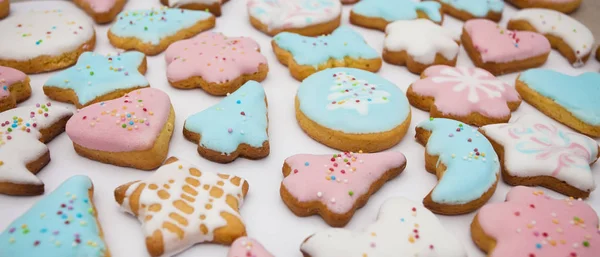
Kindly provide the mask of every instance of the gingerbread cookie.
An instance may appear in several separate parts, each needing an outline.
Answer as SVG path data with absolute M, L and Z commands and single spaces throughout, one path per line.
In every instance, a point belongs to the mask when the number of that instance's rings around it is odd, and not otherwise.
M 425 206 L 435 213 L 449 215 L 457 215 L 471 212 L 481 207 L 488 201 L 495 191 L 501 167 L 497 155 L 489 141 L 474 128 L 455 120 L 440 118 L 432 118 L 422 122 L 416 127 L 416 140 L 425 147 L 425 167 L 428 172 L 435 174 L 440 179 L 438 183 L 423 201 Z
M 267 100 L 264 90 L 260 84 L 254 81 L 249 81 L 239 89 L 226 97 L 218 104 L 191 116 L 185 121 L 183 133 L 186 139 L 198 144 L 198 154 L 212 161 L 224 163 L 232 162 L 240 156 L 250 159 L 260 159 L 269 155 L 270 149 L 268 138 Z
M 318 36 L 331 33 L 340 25 L 342 8 L 339 0 L 247 0 L 247 7 L 251 24 L 257 29 L 271 36 L 277 35 L 279 33 L 285 31 L 300 34 L 306 36 Z
M 406 166 L 406 157 L 400 152 L 388 152 L 369 154 L 346 152 L 332 155 L 311 155 L 303 154 L 291 156 L 285 160 L 283 168 L 284 179 L 281 184 L 280 193 L 283 200 L 293 213 L 301 217 L 319 214 L 331 227 L 343 227 L 350 221 L 356 210 L 364 206 L 372 194 L 379 190 L 386 182 L 398 176 Z
M 485 126 L 479 129 L 491 142 L 499 156 L 503 167 L 503 180 L 510 185 L 543 186 L 569 196 L 577 198 L 586 198 L 596 188 L 590 166 L 599 158 L 599 146 L 597 142 L 589 137 L 561 129 L 550 122 L 532 115 L 526 115 L 509 124 L 500 124 Z
M 270 253 L 257 241 L 253 239 L 246 237 L 241 237 L 234 241 L 228 253 L 227 257 L 275 257 Z
M 48 148 L 45 144 L 64 131 L 68 119 L 72 116 L 72 112 L 65 108 L 53 106 L 50 102 L 46 104 L 37 104 L 33 106 L 20 107 L 0 113 L 0 194 L 19 195 L 39 195 L 44 193 L 44 184 L 35 176 L 50 160 L 50 153 Z
M 175 255 L 198 243 L 213 243 L 229 245 L 238 238 L 246 235 L 246 230 L 239 213 L 239 209 L 249 189 L 248 183 L 242 178 L 225 174 L 220 174 L 202 171 L 190 164 L 171 156 L 158 170 L 145 180 L 132 182 L 118 187 L 115 191 L 115 199 L 125 211 L 137 217 L 141 222 L 149 255 L 154 257 Z
M 387 25 L 395 21 L 404 20 L 413 20 L 421 18 L 430 20 L 438 24 L 442 24 L 443 18 L 442 7 L 438 2 L 430 1 L 416 2 L 412 0 L 396 0 L 392 1 L 384 0 L 364 0 L 356 5 L 354 5 L 350 13 L 350 22 L 358 26 L 385 31 Z
M 13 14 L 8 18 L 0 23 L 0 31 L 4 32 L 0 42 L 0 65 L 14 68 L 28 74 L 57 70 L 73 65 L 83 52 L 93 50 L 95 46 L 95 33 L 93 25 L 86 16 L 76 9 L 56 9 L 52 10 L 34 9 Z
M 481 126 L 489 124 L 508 122 L 511 116 L 511 112 L 516 110 L 521 103 L 521 98 L 514 88 L 483 69 L 462 67 L 454 67 L 440 65 L 427 68 L 421 75 L 420 79 L 409 86 L 406 94 L 412 106 L 430 112 L 431 117 L 449 118 L 477 126 Z
M 582 2 L 582 0 L 505 0 L 508 2 L 519 8 L 525 9 L 526 8 L 538 8 L 551 9 L 565 13 L 569 13 L 573 12 L 578 9 Z
M 535 189 L 519 186 L 510 190 L 506 197 L 506 202 L 489 204 L 483 207 L 475 217 L 471 225 L 471 236 L 474 242 L 490 257 L 518 256 L 553 257 L 571 256 L 582 257 L 594 257 L 598 255 L 600 242 L 600 234 L 598 230 L 599 225 L 598 216 L 594 209 L 584 202 L 569 198 L 562 200 L 554 199 Z
M 173 8 L 178 8 L 196 10 L 207 11 L 211 13 L 216 16 L 221 16 L 222 12 L 221 7 L 227 0 L 160 0 L 163 5 Z
M 111 255 L 105 242 L 103 233 L 93 201 L 94 188 L 90 178 L 80 175 L 69 178 L 50 194 L 43 198 L 30 208 L 27 212 L 10 224 L 0 236 L 0 256 L 49 256 L 72 257 L 92 256 L 101 257 L 110 257 Z
M 600 97 L 600 74 L 593 72 L 584 73 L 578 76 L 572 76 L 545 69 L 530 69 L 520 75 L 517 79 L 515 87 L 524 100 L 548 116 L 584 134 L 595 137 L 600 137 Z M 563 85 L 572 85 L 567 88 Z
M 167 72 L 167 77 L 171 85 L 177 88 L 187 89 L 200 87 L 211 95 L 225 95 L 233 92 L 249 80 L 261 81 L 266 78 L 268 71 L 267 59 L 260 52 L 260 47 L 255 40 L 245 37 L 227 37 L 220 33 L 210 32 L 205 32 L 191 39 L 180 41 L 173 44 L 166 50 Z
M 102 24 L 111 22 L 123 8 L 127 0 L 74 0 L 74 3 L 84 10 L 89 15 L 98 23 Z
M 0 0 L 0 19 L 4 18 L 8 16 L 10 12 L 10 0 Z
M 369 46 L 361 35 L 350 28 L 346 26 L 342 26 L 329 35 L 320 36 L 316 38 L 303 36 L 295 33 L 283 32 L 275 36 L 272 42 L 273 51 L 280 62 L 288 67 L 292 76 L 298 80 L 301 81 L 312 74 L 324 69 L 336 67 L 348 67 L 361 69 L 376 72 L 381 68 L 382 63 L 381 58 L 375 49 Z
M 390 148 L 399 143 L 406 133 L 411 119 L 410 105 L 403 92 L 391 82 L 373 73 L 357 69 L 345 68 L 332 68 L 314 74 L 303 81 L 298 90 L 295 103 L 296 113 L 296 118 L 300 126 L 309 136 L 327 146 L 343 151 L 352 151 L 377 152 Z
M 120 98 L 91 105 L 82 109 L 71 118 L 66 126 L 66 133 L 73 142 L 74 149 L 79 155 L 94 160 L 119 166 L 130 167 L 146 170 L 151 170 L 160 166 L 166 158 L 174 126 L 175 114 L 168 95 L 161 90 L 150 88 L 146 88 L 133 91 Z
M 195 11 L 179 9 L 162 8 L 158 9 L 139 10 L 125 11 L 120 13 L 116 21 L 111 27 L 108 32 L 108 37 L 111 44 L 116 47 L 127 50 L 137 50 L 151 56 L 156 55 L 164 51 L 171 44 L 179 40 L 189 38 L 201 32 L 209 29 L 215 27 L 215 17 L 210 13 L 203 11 Z
M 17 104 L 26 100 L 31 96 L 30 80 L 28 76 L 22 72 L 13 68 L 0 66 L 0 112 L 10 109 L 15 108 Z
M 387 199 L 380 209 L 377 221 L 362 232 L 354 232 L 344 229 L 330 229 L 319 232 L 309 237 L 301 244 L 301 250 L 305 257 L 330 257 L 334 256 L 355 257 L 414 256 L 443 257 L 463 257 L 468 255 L 463 246 L 454 235 L 446 230 L 435 215 L 421 205 L 402 197 Z
M 455 66 L 460 47 L 459 44 L 460 40 L 459 35 L 428 20 L 424 19 L 416 19 L 418 20 L 401 21 L 397 21 L 390 24 L 386 27 L 386 37 L 384 42 L 383 59 L 388 63 L 407 66 L 408 70 L 413 73 L 419 74 L 432 65 L 446 65 Z
M 472 19 L 484 18 L 487 19 L 492 20 L 497 22 L 501 20 L 504 7 L 504 3 L 503 0 L 434 0 L 442 3 L 443 12 L 461 20 L 466 21 Z
M 541 34 L 534 32 L 512 31 L 502 28 L 497 24 L 491 21 L 483 19 L 468 20 L 464 26 L 461 39 L 465 49 L 475 66 L 485 69 L 495 75 L 500 75 L 519 71 L 540 66 L 545 63 L 551 50 L 550 42 Z
M 537 32 L 545 35 L 551 44 L 552 48 L 556 49 L 564 56 L 565 56 L 574 67 L 581 67 L 586 63 L 593 49 L 595 41 L 593 34 L 587 27 L 575 19 L 565 14 L 556 11 L 545 9 L 539 9 L 534 8 L 519 11 L 512 17 L 508 24 L 508 29 L 530 31 Z
M 75 66 L 60 72 L 50 78 L 44 85 L 43 89 L 45 94 L 50 98 L 57 101 L 73 103 L 77 108 L 81 108 L 96 103 L 117 98 L 131 91 L 145 87 L 149 87 L 148 82 L 144 76 L 146 69 L 146 58 L 144 54 L 134 51 L 121 54 L 104 56 L 89 52 L 82 54 Z

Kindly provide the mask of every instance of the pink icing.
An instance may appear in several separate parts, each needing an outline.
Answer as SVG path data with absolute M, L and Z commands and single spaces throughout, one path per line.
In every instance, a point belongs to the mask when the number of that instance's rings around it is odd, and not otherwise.
M 521 31 L 511 31 L 501 27 L 497 24 L 489 20 L 483 19 L 470 20 L 465 23 L 464 28 L 471 38 L 473 45 L 481 55 L 484 62 L 488 62 L 503 63 L 527 59 L 549 53 L 551 49 L 549 41 L 541 34 L 533 32 Z
M 505 203 L 488 204 L 481 209 L 478 216 L 478 220 L 485 233 L 498 241 L 494 250 L 487 256 L 492 257 L 521 256 L 528 257 L 597 257 L 600 252 L 600 231 L 598 227 L 598 217 L 594 210 L 584 202 L 570 199 L 560 200 L 545 196 L 542 191 L 537 191 L 531 188 L 519 186 L 514 188 L 509 192 Z
M 419 80 L 412 84 L 412 90 L 416 93 L 423 96 L 434 97 L 435 99 L 434 103 L 438 110 L 445 114 L 465 116 L 475 112 L 491 117 L 503 117 L 510 116 L 511 111 L 508 107 L 507 102 L 513 102 L 520 101 L 520 97 L 514 88 L 498 79 L 493 75 L 487 71 L 479 68 L 455 67 L 440 65 L 427 68 L 424 72 L 426 78 Z
M 83 0 L 88 3 L 93 10 L 98 13 L 104 13 L 110 11 L 111 8 L 115 5 L 116 1 L 117 0 Z
M 154 142 L 167 121 L 171 110 L 171 102 L 167 94 L 157 89 L 145 88 L 133 91 L 120 98 L 91 105 L 82 109 L 69 120 L 66 126 L 66 132 L 73 142 L 89 149 L 112 152 L 123 152 L 147 150 L 153 146 Z
M 251 74 L 257 72 L 260 64 L 268 64 L 266 59 L 259 51 L 259 46 L 253 39 L 242 37 L 237 37 L 229 38 L 220 33 L 210 32 L 205 32 L 191 39 L 179 41 L 171 45 L 166 51 L 166 60 L 168 65 L 167 74 L 169 81 L 174 82 L 181 81 L 194 76 L 200 76 L 205 80 L 209 82 L 223 83 L 237 78 L 244 74 Z
M 228 257 L 275 257 L 265 249 L 260 243 L 253 239 L 246 237 L 240 237 L 232 244 L 227 256 Z
M 14 83 L 25 81 L 27 77 L 27 75 L 20 71 L 9 67 L 0 66 L 0 98 L 5 98 L 9 96 L 10 95 L 10 91 L 9 90 L 11 85 L 16 84 Z
M 295 155 L 286 159 L 285 163 L 290 166 L 292 172 L 281 182 L 286 189 L 301 202 L 321 201 L 331 212 L 343 214 L 351 210 L 357 199 L 366 194 L 373 183 L 379 180 L 386 171 L 403 166 L 406 162 L 404 154 L 396 152 L 383 152 L 370 154 L 344 153 L 333 155 L 309 155 L 305 154 Z

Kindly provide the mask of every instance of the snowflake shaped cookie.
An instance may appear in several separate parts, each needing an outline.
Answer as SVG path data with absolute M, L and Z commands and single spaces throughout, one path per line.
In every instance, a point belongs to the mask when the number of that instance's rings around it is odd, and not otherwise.
M 356 25 L 368 28 L 379 29 L 377 30 L 385 31 L 388 24 L 395 21 L 404 20 L 413 20 L 421 18 L 425 18 L 440 25 L 443 22 L 442 7 L 440 3 L 432 1 L 395 0 L 394 1 L 384 0 L 364 0 L 354 5 L 350 14 L 350 22 Z

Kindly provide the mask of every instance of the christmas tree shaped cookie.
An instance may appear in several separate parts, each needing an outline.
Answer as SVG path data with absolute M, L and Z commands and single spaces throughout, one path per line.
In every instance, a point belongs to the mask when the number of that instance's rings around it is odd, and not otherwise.
M 53 106 L 51 103 L 16 108 L 0 113 L 0 194 L 19 195 L 38 195 L 44 193 L 44 185 L 34 174 L 38 173 L 50 160 L 50 155 L 48 147 L 45 144 L 64 131 L 66 123 L 73 113 L 69 110 L 65 108 Z
M 425 147 L 425 167 L 428 172 L 435 174 L 438 178 L 438 183 L 423 201 L 425 207 L 436 213 L 450 215 L 464 214 L 476 210 L 488 201 L 495 191 L 501 167 L 497 155 L 489 141 L 474 128 L 455 120 L 440 118 L 431 118 L 416 125 L 416 140 Z
M 227 256 L 228 257 L 274 257 L 271 253 L 270 253 L 257 241 L 253 239 L 246 237 L 240 237 L 232 244 Z
M 330 226 L 343 227 L 349 222 L 356 210 L 365 205 L 369 198 L 373 194 L 387 182 L 400 174 L 406 166 L 406 159 L 402 153 L 394 152 L 388 152 L 369 154 L 347 152 L 331 155 L 311 155 L 305 154 L 295 155 L 286 159 L 283 168 L 284 179 L 281 185 L 280 193 L 283 200 L 293 213 L 301 217 L 319 214 Z
M 443 16 L 442 7 L 440 3 L 432 1 L 428 1 L 416 2 L 412 0 L 396 0 L 392 1 L 384 0 L 364 0 L 354 5 L 350 14 L 350 22 L 355 25 L 385 31 L 387 25 L 395 21 L 402 20 L 414 20 L 420 18 L 426 18 L 438 24 L 441 24 L 443 20 Z
M 378 152 L 392 147 L 398 143 L 406 134 L 411 117 L 410 107 L 407 98 L 401 90 L 391 82 L 373 73 L 357 69 L 345 68 L 332 68 L 315 73 L 303 81 L 298 90 L 296 98 L 296 117 L 300 126 L 309 136 L 327 146 L 343 151 L 351 151 Z
M 240 156 L 252 159 L 259 159 L 268 156 L 269 152 L 267 106 L 265 92 L 261 85 L 254 81 L 249 81 L 238 90 L 224 98 L 220 103 L 189 117 L 186 121 L 184 127 L 184 136 L 189 140 L 198 144 L 198 153 L 211 161 L 225 163 L 233 161 Z
M 399 197 L 386 200 L 380 209 L 377 221 L 362 232 L 354 232 L 343 229 L 329 229 L 316 233 L 305 240 L 300 247 L 304 256 L 319 257 L 329 257 L 336 256 L 353 257 L 416 256 L 439 257 L 463 257 L 467 256 L 465 249 L 455 236 L 446 230 L 435 215 L 421 205 L 404 198 Z
M 41 199 L 28 211 L 8 226 L 0 236 L 0 256 L 26 256 L 30 257 L 45 256 L 76 257 L 88 256 L 103 257 L 111 256 L 103 238 L 103 233 L 97 218 L 97 213 L 93 201 L 93 194 L 94 190 L 91 180 L 85 176 L 75 176 L 68 179 L 50 194 Z
M 249 189 L 248 183 L 242 178 L 228 175 L 200 171 L 197 167 L 171 156 L 152 176 L 145 180 L 132 182 L 118 187 L 115 191 L 115 199 L 125 211 L 137 217 L 141 222 L 148 252 L 153 257 L 164 256 L 173 256 L 198 243 L 215 243 L 229 245 L 238 238 L 246 235 L 246 230 L 239 213 L 239 209 Z
M 79 108 L 95 103 L 118 98 L 126 93 L 142 87 L 149 87 L 149 84 L 144 75 L 146 71 L 146 58 L 144 54 L 134 51 L 112 56 L 110 55 L 104 56 L 89 52 L 82 54 L 75 66 L 60 72 L 49 79 L 44 85 L 44 93 L 50 98 L 58 101 L 74 103 L 78 109 Z
M 27 75 L 20 71 L 9 67 L 0 66 L 0 112 L 10 109 L 15 108 L 17 103 L 27 100 L 31 95 L 30 79 Z
M 127 50 L 136 50 L 144 53 L 148 55 L 156 55 L 164 51 L 171 44 L 179 40 L 189 38 L 203 31 L 215 27 L 215 17 L 208 12 L 179 9 L 161 8 L 160 9 L 138 10 L 133 10 L 125 11 L 119 14 L 116 21 L 108 31 L 108 37 L 111 44 L 116 47 Z

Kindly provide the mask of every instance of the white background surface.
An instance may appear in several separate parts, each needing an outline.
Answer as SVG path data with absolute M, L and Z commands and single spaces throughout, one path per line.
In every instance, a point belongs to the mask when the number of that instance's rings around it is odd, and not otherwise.
M 182 134 L 183 121 L 189 116 L 219 102 L 221 98 L 210 96 L 199 89 L 186 91 L 173 88 L 167 83 L 164 54 L 148 58 L 148 71 L 146 75 L 152 87 L 162 89 L 170 95 L 177 116 L 175 130 L 170 146 L 169 155 L 190 161 L 205 171 L 233 174 L 247 179 L 251 187 L 240 212 L 246 223 L 248 234 L 262 242 L 276 257 L 300 257 L 299 246 L 304 239 L 313 233 L 328 227 L 319 216 L 299 218 L 289 211 L 279 196 L 279 188 L 282 178 L 281 167 L 285 158 L 298 153 L 331 154 L 335 151 L 309 138 L 298 126 L 295 119 L 293 101 L 299 83 L 290 76 L 287 68 L 277 62 L 270 45 L 271 38 L 255 30 L 249 23 L 244 0 L 231 0 L 223 6 L 223 16 L 217 19 L 216 30 L 230 36 L 249 36 L 258 41 L 268 59 L 270 71 L 266 80 L 262 82 L 269 101 L 269 125 L 271 154 L 263 160 L 255 161 L 240 159 L 225 165 L 211 162 L 199 156 L 195 144 L 185 140 Z M 121 212 L 113 196 L 113 190 L 119 185 L 151 176 L 151 172 L 113 166 L 92 161 L 79 156 L 75 153 L 68 137 L 64 133 L 49 144 L 52 160 L 38 175 L 45 184 L 46 194 L 52 191 L 69 177 L 78 174 L 85 174 L 93 180 L 95 188 L 94 199 L 105 234 L 105 239 L 113 257 L 128 257 L 147 256 L 142 230 L 136 218 Z M 414 128 L 417 123 L 427 118 L 428 114 L 414 108 L 411 127 L 402 142 L 391 150 L 403 152 L 409 161 L 403 174 L 388 183 L 378 192 L 373 195 L 365 207 L 358 210 L 346 228 L 359 231 L 375 221 L 380 205 L 390 197 L 401 195 L 419 203 L 436 184 L 436 177 L 424 171 L 424 148 L 414 140 Z M 446 228 L 458 236 L 471 257 L 480 257 L 485 255 L 470 240 L 469 225 L 475 213 L 457 216 L 438 216 Z M 0 232 L 24 212 L 42 197 L 16 197 L 0 195 Z M 600 64 L 593 58 L 582 68 L 574 69 L 557 51 L 552 51 L 548 61 L 543 67 L 574 75 L 587 71 L 599 71 Z M 419 77 L 408 72 L 407 68 L 385 64 L 378 74 L 386 78 L 404 90 Z M 178 257 L 211 257 L 226 256 L 228 248 L 224 246 L 204 244 L 192 247 Z M 49 101 L 42 91 L 43 84 L 54 72 L 31 76 L 32 98 L 19 106 Z M 117 50 L 109 44 L 106 34 L 109 25 L 96 26 L 97 40 L 96 53 L 110 53 Z M 382 32 L 351 26 L 364 36 L 370 45 L 381 52 L 384 36 Z M 125 9 L 160 7 L 159 0 L 130 0 Z M 498 187 L 490 202 L 502 202 L 510 187 L 500 181 Z M 60 8 L 73 5 L 67 1 L 48 2 L 34 2 L 37 7 Z M 444 25 L 460 34 L 462 23 L 446 14 Z M 529 113 L 544 116 L 524 101 L 513 117 Z M 593 191 L 587 202 L 600 212 L 600 190 Z M 34 6 L 33 2 L 12 4 L 13 15 Z M 461 49 L 458 65 L 473 66 L 467 54 Z M 516 9 L 507 5 L 501 24 L 505 25 Z M 513 86 L 518 73 L 499 77 Z M 342 24 L 349 24 L 348 17 L 351 6 L 344 6 Z M 596 164 L 593 169 L 596 181 L 600 181 L 600 165 Z M 549 195 L 562 198 L 563 196 L 545 189 Z

